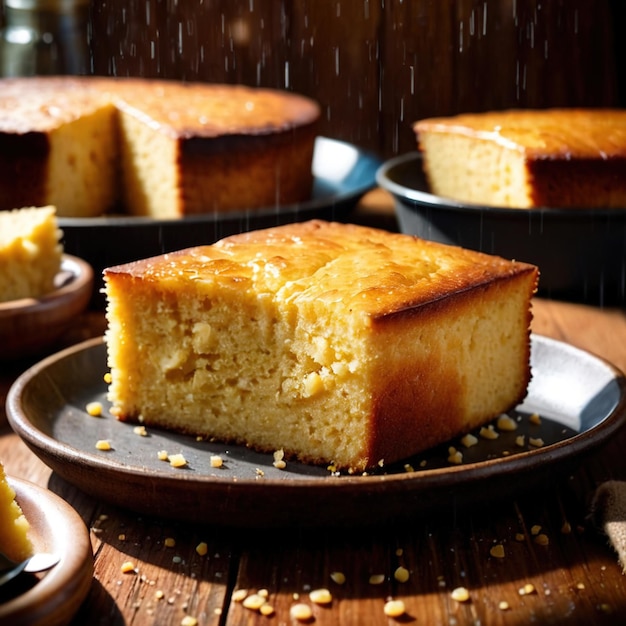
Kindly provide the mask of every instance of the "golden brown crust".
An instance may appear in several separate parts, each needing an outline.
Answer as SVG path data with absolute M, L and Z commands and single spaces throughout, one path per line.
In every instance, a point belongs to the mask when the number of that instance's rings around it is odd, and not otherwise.
M 468 113 L 450 117 L 428 118 L 414 123 L 414 129 L 419 134 L 425 132 L 435 133 L 448 132 L 461 134 L 470 137 L 492 141 L 506 147 L 521 151 L 530 159 L 599 159 L 626 158 L 626 111 L 619 109 L 591 109 L 569 108 L 565 109 L 495 111 L 484 113 Z

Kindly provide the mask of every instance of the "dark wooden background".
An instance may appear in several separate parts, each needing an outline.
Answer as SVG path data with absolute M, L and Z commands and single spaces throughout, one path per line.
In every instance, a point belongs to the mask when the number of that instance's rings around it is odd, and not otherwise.
M 422 117 L 512 107 L 578 106 L 614 106 L 623 104 L 621 69 L 616 62 L 621 52 L 626 11 L 621 0 L 91 0 L 91 51 L 94 74 L 132 75 L 268 86 L 297 91 L 316 98 L 323 107 L 322 133 L 389 156 L 415 149 L 411 123 Z

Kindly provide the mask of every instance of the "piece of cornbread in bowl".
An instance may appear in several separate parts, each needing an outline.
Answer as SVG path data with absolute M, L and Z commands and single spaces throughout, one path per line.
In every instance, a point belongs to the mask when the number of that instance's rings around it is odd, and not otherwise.
M 524 397 L 530 376 L 530 301 L 537 284 L 537 267 L 366 227 L 311 221 L 231 236 L 210 246 L 197 247 L 108 269 L 104 271 L 108 326 L 106 337 L 112 380 L 108 393 L 117 418 L 240 444 L 266 451 L 283 450 L 288 458 L 355 471 L 399 460 L 463 433 L 513 407 Z

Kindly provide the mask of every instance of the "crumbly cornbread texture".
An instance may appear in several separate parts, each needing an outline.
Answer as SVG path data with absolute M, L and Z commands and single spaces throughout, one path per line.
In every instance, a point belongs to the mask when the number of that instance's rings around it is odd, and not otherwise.
M 19 505 L 16 500 L 16 495 L 14 490 L 8 483 L 3 465 L 0 462 L 0 551 L 16 562 L 24 560 L 33 554 L 33 546 L 28 535 L 30 526 Z
M 431 191 L 435 194 L 468 203 L 513 208 L 547 207 L 558 208 L 626 208 L 626 111 L 610 109 L 549 109 L 545 110 L 509 110 L 420 120 L 414 126 L 419 148 L 423 153 L 423 165 Z
M 405 458 L 485 422 L 522 400 L 529 380 L 529 349 L 530 299 L 536 288 L 537 270 L 534 266 L 366 227 L 313 221 L 232 236 L 212 245 L 180 251 L 104 270 L 108 325 L 106 336 L 112 379 L 108 394 L 118 418 L 243 444 L 265 451 L 284 450 L 286 456 L 313 463 L 328 463 L 355 471 Z
M 54 206 L 17 209 L 9 211 L 0 211 L 0 302 L 8 301 L 31 297 L 36 298 L 54 290 L 54 278 L 60 270 L 62 257 L 61 232 L 58 228 Z
M 172 218 L 193 214 L 276 206 L 308 200 L 313 187 L 312 160 L 319 106 L 309 99 L 289 92 L 240 86 L 143 79 L 84 77 L 31 77 L 0 80 L 0 210 L 31 205 L 55 204 L 61 217 L 93 217 L 113 210 L 160 218 Z

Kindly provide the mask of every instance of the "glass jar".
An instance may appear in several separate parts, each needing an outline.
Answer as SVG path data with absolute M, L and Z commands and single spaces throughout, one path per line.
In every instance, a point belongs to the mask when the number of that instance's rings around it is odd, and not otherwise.
M 91 74 L 91 57 L 89 49 L 89 16 L 90 4 L 89 0 L 4 0 L 4 26 L 0 35 L 0 76 L 18 76 L 64 74 Z

